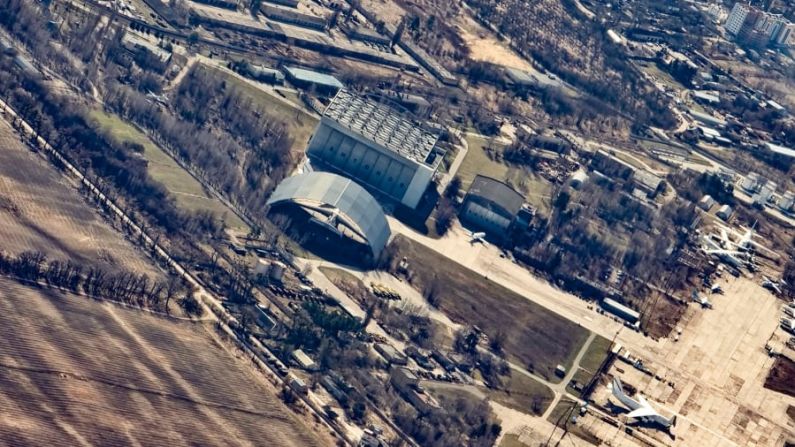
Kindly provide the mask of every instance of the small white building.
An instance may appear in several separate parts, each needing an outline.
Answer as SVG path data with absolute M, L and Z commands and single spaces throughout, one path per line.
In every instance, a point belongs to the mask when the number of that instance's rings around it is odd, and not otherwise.
M 733 212 L 732 208 L 728 205 L 722 205 L 718 210 L 715 215 L 725 221 L 727 221 L 732 217 L 733 213 Z
M 317 369 L 317 364 L 305 353 L 300 349 L 296 349 L 298 350 L 293 351 L 292 356 L 293 359 L 299 367 L 305 370 L 309 371 L 313 371 Z
M 759 191 L 763 184 L 764 180 L 758 174 L 754 172 L 750 172 L 747 176 L 744 177 L 741 183 L 741 187 L 748 192 L 754 193 Z
M 698 202 L 698 206 L 704 210 L 704 211 L 708 211 L 714 206 L 715 202 L 715 201 L 710 195 L 706 195 L 702 197 L 702 199 Z
M 573 173 L 569 179 L 570 186 L 574 188 L 578 188 L 584 183 L 588 180 L 588 176 L 584 169 L 579 169 Z
M 702 103 L 713 104 L 720 104 L 720 97 L 718 92 L 698 91 L 693 91 L 692 94 L 694 100 Z

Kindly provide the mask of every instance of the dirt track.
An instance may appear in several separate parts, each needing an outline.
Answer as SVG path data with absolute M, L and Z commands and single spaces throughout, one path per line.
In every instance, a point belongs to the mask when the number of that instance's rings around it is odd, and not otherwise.
M 213 341 L 208 328 L 195 323 L 178 322 L 78 297 L 25 287 L 0 278 L 0 445 L 219 445 L 313 446 L 321 444 L 306 426 L 281 403 L 274 390 L 250 370 L 244 359 L 235 358 Z

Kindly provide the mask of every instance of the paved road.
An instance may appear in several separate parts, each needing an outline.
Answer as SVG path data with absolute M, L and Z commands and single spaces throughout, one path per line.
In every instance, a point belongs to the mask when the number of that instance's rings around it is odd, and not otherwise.
M 555 397 L 543 415 L 543 418 L 547 418 L 564 395 L 567 395 L 576 400 L 580 400 L 566 391 L 567 384 L 571 381 L 574 375 L 579 368 L 580 361 L 590 346 L 596 336 L 595 332 L 591 332 L 587 340 L 580 349 L 564 379 L 560 383 L 554 384 L 547 382 L 547 385 L 551 387 L 555 393 Z

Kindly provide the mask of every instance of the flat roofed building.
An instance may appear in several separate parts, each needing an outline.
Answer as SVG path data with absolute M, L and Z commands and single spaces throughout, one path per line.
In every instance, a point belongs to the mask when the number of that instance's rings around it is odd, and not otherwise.
M 437 147 L 439 133 L 428 129 L 408 115 L 368 97 L 359 96 L 341 89 L 326 110 L 306 150 L 309 156 L 379 191 L 411 208 L 415 208 L 431 181 L 443 157 L 443 150 Z
M 727 221 L 731 218 L 733 214 L 733 210 L 732 209 L 729 205 L 725 204 L 726 205 L 722 205 L 716 213 L 716 215 L 720 218 L 725 221 Z
M 284 72 L 289 81 L 299 87 L 304 88 L 316 87 L 321 93 L 325 92 L 334 93 L 343 88 L 344 86 L 337 78 L 331 75 L 301 68 L 295 67 L 285 67 Z
M 317 369 L 317 364 L 305 353 L 302 350 L 298 349 L 292 352 L 292 356 L 293 358 L 300 368 L 310 371 Z
M 788 157 L 795 158 L 795 150 L 784 146 L 774 144 L 769 142 L 765 144 L 768 150 L 776 154 Z
M 688 112 L 695 120 L 707 125 L 715 127 L 722 128 L 726 127 L 726 121 L 708 114 L 702 113 L 692 109 L 689 109 Z
M 751 26 L 754 24 L 746 24 L 747 20 L 751 14 L 751 7 L 740 2 L 737 2 L 732 9 L 724 26 L 727 31 L 733 35 L 737 35 L 747 26 Z M 751 23 L 751 20 L 747 21 Z
M 606 310 L 633 324 L 637 323 L 640 319 L 640 313 L 610 298 L 605 298 L 601 303 L 602 307 Z
M 524 197 L 505 183 L 485 176 L 477 175 L 473 181 L 464 199 L 461 215 L 463 221 L 484 230 L 494 236 L 507 235 L 507 231 L 512 226 L 524 203 Z
M 261 4 L 260 8 L 268 19 L 312 29 L 325 30 L 328 26 L 328 18 L 311 14 L 301 12 L 293 7 L 286 7 L 278 5 L 268 4 Z

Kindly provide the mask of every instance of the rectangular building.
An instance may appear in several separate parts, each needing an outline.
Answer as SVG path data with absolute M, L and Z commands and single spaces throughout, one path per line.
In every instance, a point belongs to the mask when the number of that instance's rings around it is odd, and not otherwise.
M 328 26 L 328 18 L 300 12 L 296 9 L 276 5 L 262 4 L 261 9 L 267 18 L 273 20 L 299 26 L 324 31 Z
M 288 80 L 297 87 L 305 89 L 314 89 L 315 93 L 324 94 L 334 94 L 344 86 L 336 77 L 331 75 L 297 67 L 284 67 L 283 70 Z
M 371 187 L 411 208 L 416 207 L 431 181 L 445 152 L 436 146 L 440 135 L 413 119 L 407 113 L 403 113 L 373 98 L 360 96 L 343 89 L 339 91 L 325 112 L 306 150 L 309 156 L 367 186 Z
M 732 9 L 726 22 L 724 28 L 732 35 L 737 36 L 749 32 L 755 24 L 757 19 L 761 12 L 755 8 L 745 4 L 737 2 Z

